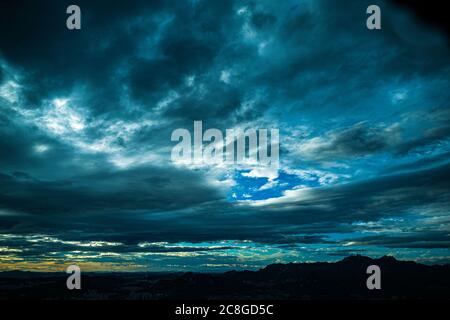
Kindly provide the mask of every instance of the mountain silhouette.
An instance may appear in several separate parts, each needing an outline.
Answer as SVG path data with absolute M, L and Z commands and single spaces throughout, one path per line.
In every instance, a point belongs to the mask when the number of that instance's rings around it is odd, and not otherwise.
M 358 255 L 347 257 L 340 261 L 333 263 L 322 262 L 306 263 L 271 264 L 257 271 L 231 271 L 223 273 L 107 273 L 100 274 L 92 273 L 82 273 L 82 289 L 69 291 L 65 285 L 67 274 L 16 272 L 8 272 L 0 273 L 0 299 L 172 299 L 289 299 L 446 299 L 450 299 L 450 265 L 425 265 L 410 261 L 400 261 L 391 256 L 386 256 L 376 259 Z M 381 290 L 369 290 L 366 285 L 366 280 L 370 275 L 366 271 L 369 265 L 378 265 L 381 271 Z

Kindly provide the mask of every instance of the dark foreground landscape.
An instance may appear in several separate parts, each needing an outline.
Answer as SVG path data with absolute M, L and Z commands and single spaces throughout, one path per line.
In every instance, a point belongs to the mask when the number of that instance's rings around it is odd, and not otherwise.
M 146 299 L 256 299 L 428 299 L 450 299 L 450 265 L 441 265 L 429 266 L 407 261 L 399 261 L 392 257 L 384 257 L 376 259 L 360 256 L 352 256 L 335 263 L 272 264 L 258 271 L 232 271 L 218 274 L 204 273 L 111 273 L 107 274 L 89 273 L 82 274 L 82 289 L 69 291 L 66 287 L 67 274 L 21 272 L 17 271 L 0 273 L 0 300 L 32 299 L 55 300 L 78 299 L 84 300 L 115 299 L 139 300 Z M 366 268 L 374 263 L 381 268 L 381 290 L 368 290 L 366 286 Z

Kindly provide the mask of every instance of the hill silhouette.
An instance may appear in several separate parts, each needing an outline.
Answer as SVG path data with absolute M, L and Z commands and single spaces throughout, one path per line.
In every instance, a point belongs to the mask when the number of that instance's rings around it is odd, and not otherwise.
M 18 272 L 0 272 L 0 299 L 126 299 L 204 299 L 208 300 L 221 299 L 381 299 L 450 299 L 450 265 L 438 265 L 430 266 L 408 261 L 401 261 L 389 256 L 374 259 L 363 256 L 351 256 L 334 263 L 321 262 L 307 263 L 272 264 L 257 271 L 232 271 L 221 273 L 110 273 L 103 274 L 82 273 L 82 290 L 66 290 L 66 274 Z M 381 268 L 381 290 L 367 290 L 366 279 L 370 276 L 366 272 L 367 267 L 374 264 Z

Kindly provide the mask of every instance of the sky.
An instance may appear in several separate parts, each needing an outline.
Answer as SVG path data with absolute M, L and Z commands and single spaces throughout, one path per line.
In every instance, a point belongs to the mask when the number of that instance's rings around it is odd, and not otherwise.
M 366 9 L 374 1 L 327 0 L 259 1 L 22 1 L 0 4 L 0 270 L 60 271 L 75 263 L 84 271 L 220 271 L 232 269 L 257 269 L 272 263 L 335 261 L 353 253 L 377 257 L 384 255 L 430 264 L 450 263 L 450 59 L 447 35 L 435 26 L 428 25 L 406 9 L 381 0 L 375 1 L 381 8 L 382 30 L 366 29 Z M 180 127 L 192 131 L 194 120 L 202 121 L 204 128 L 255 128 L 280 129 L 280 168 L 262 166 L 178 164 L 171 161 L 171 132 Z M 66 6 L 76 3 L 81 9 L 81 30 L 66 29 Z

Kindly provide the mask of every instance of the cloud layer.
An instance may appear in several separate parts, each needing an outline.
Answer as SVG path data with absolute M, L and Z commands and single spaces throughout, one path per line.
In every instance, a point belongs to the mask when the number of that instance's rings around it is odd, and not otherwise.
M 199 1 L 134 1 L 130 3 L 103 1 L 77 1 L 82 11 L 82 30 L 73 32 L 65 28 L 67 1 L 17 1 L 0 7 L 0 269 L 59 270 L 73 261 L 91 270 L 187 270 L 256 268 L 272 262 L 335 260 L 348 253 L 387 254 L 429 263 L 450 262 L 449 215 L 450 69 L 449 50 L 445 33 L 427 26 L 402 7 L 383 1 L 382 6 L 382 31 L 369 31 L 365 26 L 368 1 L 273 1 Z M 171 132 L 179 127 L 193 130 L 193 120 L 202 120 L 205 128 L 280 128 L 280 171 L 262 167 L 184 166 L 170 162 Z

